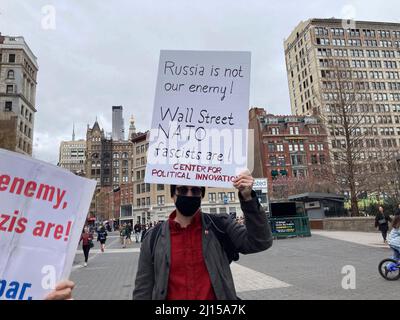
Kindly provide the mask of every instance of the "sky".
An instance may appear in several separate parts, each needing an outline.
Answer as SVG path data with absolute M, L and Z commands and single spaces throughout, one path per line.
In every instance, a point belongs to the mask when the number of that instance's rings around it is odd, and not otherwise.
M 135 118 L 137 131 L 146 131 L 150 128 L 160 50 L 217 50 L 252 51 L 250 106 L 262 107 L 275 114 L 290 114 L 290 103 L 286 72 L 283 42 L 300 22 L 313 18 L 341 18 L 371 21 L 400 22 L 400 7 L 397 0 L 335 0 L 284 0 L 278 1 L 244 0 L 140 0 L 0 0 L 0 31 L 3 35 L 23 36 L 38 60 L 39 67 L 36 100 L 37 112 L 35 118 L 33 157 L 57 165 L 60 141 L 72 139 L 72 128 L 74 122 L 76 139 L 85 139 L 88 124 L 92 127 L 96 119 L 105 132 L 111 132 L 112 105 L 122 105 L 124 109 L 125 131 L 127 133 L 131 114 Z

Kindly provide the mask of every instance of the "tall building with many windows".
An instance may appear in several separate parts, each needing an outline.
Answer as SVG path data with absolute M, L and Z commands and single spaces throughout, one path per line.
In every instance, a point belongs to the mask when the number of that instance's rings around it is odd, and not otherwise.
M 332 159 L 336 163 L 351 155 L 343 156 L 347 140 L 344 125 L 345 120 L 351 128 L 348 132 L 352 137 L 351 139 L 358 151 L 354 161 L 362 161 L 375 160 L 378 170 L 384 166 L 379 159 L 385 159 L 396 154 L 400 145 L 400 24 L 394 23 L 355 21 L 332 19 L 311 19 L 298 25 L 284 43 L 292 115 L 305 115 L 320 114 L 327 127 Z M 379 172 L 370 166 L 371 172 Z
M 32 156 L 34 121 L 36 110 L 36 83 L 38 68 L 37 59 L 25 41 L 23 37 L 2 36 L 0 33 L 0 147 Z
M 123 107 L 121 106 L 113 106 L 112 109 L 112 139 L 115 141 L 119 141 L 119 140 L 123 141 L 125 139 L 124 130 L 123 111 Z
M 59 158 L 59 166 L 72 172 L 76 174 L 80 174 L 85 175 L 86 147 L 86 140 L 80 140 L 76 141 L 62 141 L 60 145 Z
M 96 207 L 100 207 L 98 199 L 105 192 L 111 193 L 118 189 L 123 185 L 127 185 L 132 183 L 133 145 L 131 141 L 116 140 L 110 139 L 106 137 L 103 130 L 96 121 L 91 129 L 88 125 L 86 140 L 86 177 L 97 181 L 96 193 L 90 209 L 92 213 L 96 212 Z M 119 204 L 114 206 L 115 211 L 114 218 L 119 212 Z M 110 214 L 110 212 L 105 213 Z

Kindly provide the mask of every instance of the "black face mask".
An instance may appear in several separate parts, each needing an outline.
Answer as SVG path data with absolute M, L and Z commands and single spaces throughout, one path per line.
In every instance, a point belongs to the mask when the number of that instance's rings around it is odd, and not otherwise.
M 200 207 L 201 205 L 201 198 L 199 197 L 195 197 L 183 196 L 177 195 L 177 199 L 175 205 L 178 210 L 183 216 L 190 217 L 194 215 Z

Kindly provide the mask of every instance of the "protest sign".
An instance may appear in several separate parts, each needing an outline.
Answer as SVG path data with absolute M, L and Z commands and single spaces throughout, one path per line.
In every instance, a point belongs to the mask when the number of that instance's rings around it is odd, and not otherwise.
M 0 300 L 32 300 L 43 299 L 47 293 L 51 292 L 57 282 L 69 277 L 77 247 L 97 181 L 79 177 L 70 172 L 20 154 L 0 149 Z
M 247 167 L 247 139 L 251 54 L 247 52 L 213 51 L 161 51 L 159 65 L 153 114 L 145 178 L 145 183 L 151 183 L 221 187 L 232 187 L 232 181 L 238 173 Z

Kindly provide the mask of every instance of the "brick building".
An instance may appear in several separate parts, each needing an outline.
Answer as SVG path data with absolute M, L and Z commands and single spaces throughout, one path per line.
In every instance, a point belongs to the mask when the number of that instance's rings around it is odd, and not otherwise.
M 306 177 L 318 178 L 323 177 L 329 169 L 329 151 L 326 131 L 318 118 L 313 116 L 272 115 L 267 113 L 264 109 L 258 108 L 251 108 L 249 118 L 249 128 L 254 130 L 254 170 L 253 175 L 256 177 L 267 177 L 270 185 L 277 179 L 281 177 L 296 178 L 308 178 Z

